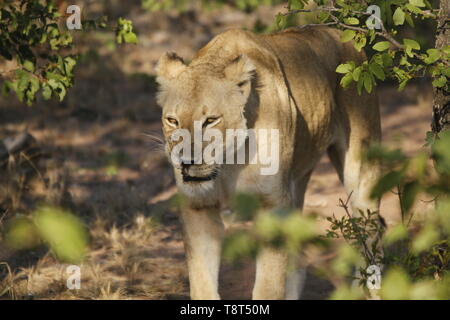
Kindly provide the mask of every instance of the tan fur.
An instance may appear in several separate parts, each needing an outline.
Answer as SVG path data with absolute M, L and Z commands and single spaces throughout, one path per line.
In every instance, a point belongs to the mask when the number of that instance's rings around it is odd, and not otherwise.
M 219 211 L 229 207 L 230 199 L 235 192 L 249 192 L 259 196 L 267 208 L 302 208 L 306 187 L 312 171 L 324 153 L 328 153 L 348 193 L 352 193 L 353 209 L 378 210 L 378 202 L 369 198 L 370 189 L 379 175 L 378 168 L 362 161 L 361 154 L 370 144 L 380 140 L 380 121 L 376 95 L 357 94 L 354 87 L 344 91 L 339 84 L 339 77 L 335 70 L 338 65 L 349 60 L 362 62 L 366 56 L 355 51 L 351 43 L 340 43 L 338 30 L 322 27 L 308 27 L 287 30 L 272 35 L 257 35 L 243 30 L 230 30 L 217 36 L 198 52 L 190 64 L 186 66 L 176 54 L 164 54 L 159 63 L 158 80 L 161 86 L 157 101 L 163 108 L 163 123 L 167 152 L 171 151 L 174 145 L 168 137 L 175 128 L 166 121 L 168 115 L 177 119 L 177 127 L 193 131 L 193 120 L 203 120 L 210 116 L 221 116 L 222 121 L 213 127 L 224 132 L 226 128 L 277 128 L 280 133 L 280 166 L 277 174 L 266 176 L 260 174 L 259 165 L 210 165 L 200 164 L 189 167 L 193 175 L 204 175 L 218 169 L 219 174 L 215 180 L 191 184 L 183 182 L 180 166 L 173 166 L 179 191 L 185 198 L 182 216 L 192 299 L 218 299 L 218 275 L 223 227 Z M 302 278 L 301 273 L 289 274 L 287 266 L 289 259 L 284 252 L 268 248 L 259 253 L 253 299 L 269 299 L 298 298 L 299 286 L 292 283 Z

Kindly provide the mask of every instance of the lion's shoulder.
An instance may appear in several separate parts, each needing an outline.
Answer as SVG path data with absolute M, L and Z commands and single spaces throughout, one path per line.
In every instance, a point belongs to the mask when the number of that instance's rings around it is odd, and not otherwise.
M 194 57 L 193 61 L 210 59 L 209 60 L 225 59 L 229 56 L 235 56 L 244 53 L 253 49 L 266 49 L 260 38 L 255 34 L 253 32 L 241 29 L 236 29 L 229 29 L 217 35 L 198 51 Z

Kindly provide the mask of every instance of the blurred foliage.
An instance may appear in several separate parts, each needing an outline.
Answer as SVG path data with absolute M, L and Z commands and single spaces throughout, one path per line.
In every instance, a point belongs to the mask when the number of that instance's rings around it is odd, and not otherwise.
M 15 92 L 19 100 L 31 105 L 39 92 L 45 100 L 55 97 L 62 101 L 68 90 L 73 84 L 73 71 L 79 57 L 74 51 L 74 40 L 71 32 L 65 30 L 66 17 L 61 14 L 67 8 L 58 8 L 52 0 L 7 0 L 0 3 L 0 58 L 16 62 L 17 67 L 0 73 L 2 92 L 6 96 L 11 90 Z M 117 42 L 136 43 L 137 37 L 129 20 L 119 18 L 117 25 L 114 29 L 117 36 Z M 102 17 L 96 21 L 90 20 L 82 20 L 82 28 L 85 32 L 99 28 L 107 28 L 106 18 Z
M 402 266 L 407 274 L 416 279 L 429 278 L 442 279 L 449 276 L 450 264 L 450 169 L 448 165 L 450 158 L 450 132 L 446 131 L 434 136 L 429 136 L 428 142 L 430 148 L 422 151 L 411 157 L 408 157 L 398 150 L 393 151 L 376 148 L 368 153 L 369 160 L 381 162 L 385 169 L 385 173 L 373 190 L 373 197 L 379 197 L 395 188 L 398 195 L 402 217 L 402 224 L 391 229 L 387 234 L 384 240 L 386 246 L 391 248 L 391 255 L 387 257 L 390 263 Z M 412 230 L 411 222 L 414 215 L 413 206 L 421 195 L 427 195 L 433 198 L 436 205 L 435 211 L 428 214 L 426 220 L 421 224 L 419 229 Z M 433 159 L 433 165 L 430 164 L 429 159 Z
M 385 169 L 385 173 L 372 191 L 372 197 L 379 197 L 393 188 L 398 187 L 401 204 L 403 222 L 410 218 L 410 211 L 417 197 L 420 192 L 429 194 L 435 197 L 442 197 L 441 194 L 450 194 L 450 132 L 446 131 L 434 136 L 429 135 L 430 150 L 426 149 L 409 158 L 399 150 L 392 151 L 377 147 L 371 149 L 367 155 L 368 159 L 372 161 L 381 161 Z M 431 169 L 427 162 L 430 158 L 434 160 L 434 167 Z
M 450 132 L 444 132 L 429 138 L 429 145 L 414 156 L 408 157 L 400 150 L 392 150 L 379 146 L 373 146 L 365 156 L 370 161 L 377 161 L 383 168 L 385 173 L 373 190 L 372 196 L 378 198 L 393 190 L 398 194 L 402 215 L 401 223 L 389 228 L 382 240 L 376 237 L 384 231 L 380 225 L 378 212 L 361 212 L 351 215 L 348 208 L 349 199 L 340 203 L 345 212 L 339 219 L 334 216 L 327 219 L 331 224 L 325 235 L 320 233 L 314 217 L 302 215 L 299 211 L 289 212 L 285 211 L 271 212 L 262 209 L 257 199 L 247 194 L 237 196 L 234 202 L 237 214 L 242 215 L 245 221 L 253 216 L 255 221 L 253 226 L 247 230 L 237 230 L 227 237 L 224 246 L 224 257 L 232 261 L 249 256 L 256 256 L 261 248 L 269 246 L 283 250 L 294 256 L 300 255 L 301 250 L 312 246 L 319 252 L 323 252 L 338 245 L 336 257 L 327 262 L 324 266 L 313 266 L 319 274 L 336 284 L 336 288 L 329 299 L 361 299 L 373 293 L 383 299 L 450 299 L 450 170 L 447 165 L 450 161 Z M 431 196 L 436 203 L 435 211 L 427 212 L 426 219 L 413 221 L 415 203 L 419 197 L 424 195 Z M 381 290 L 369 290 L 367 285 L 373 275 L 368 266 L 379 266 L 382 271 Z M 349 280 L 353 280 L 358 285 L 350 286 Z M 336 244 L 335 239 L 345 240 Z M 429 159 L 434 159 L 434 166 L 430 163 Z
M 125 164 L 128 159 L 127 154 L 123 152 L 119 151 L 115 152 L 109 153 L 104 157 L 103 161 L 105 164 L 104 170 L 107 176 L 115 176 L 117 175 L 120 168 L 124 164 Z
M 296 212 L 277 212 L 259 211 L 254 218 L 254 226 L 249 230 L 238 230 L 225 239 L 224 250 L 224 258 L 231 261 L 248 256 L 253 256 L 264 246 L 271 246 L 285 249 L 294 254 L 298 252 L 303 247 L 311 243 L 320 245 L 322 239 L 319 235 L 317 227 L 315 223 L 315 218 L 311 216 L 304 216 Z M 254 213 L 244 211 L 249 209 L 248 205 L 243 202 L 236 201 L 236 211 L 243 213 L 246 219 Z M 251 196 L 245 195 L 246 199 Z M 256 202 L 255 198 L 252 202 Z
M 88 242 L 88 237 L 86 229 L 79 219 L 70 213 L 59 208 L 47 206 L 44 206 L 37 209 L 30 217 L 22 216 L 17 216 L 10 221 L 7 227 L 5 239 L 7 244 L 13 249 L 20 250 L 34 248 L 42 242 L 48 245 L 57 258 L 61 261 L 71 263 L 78 263 L 82 261 L 86 253 Z

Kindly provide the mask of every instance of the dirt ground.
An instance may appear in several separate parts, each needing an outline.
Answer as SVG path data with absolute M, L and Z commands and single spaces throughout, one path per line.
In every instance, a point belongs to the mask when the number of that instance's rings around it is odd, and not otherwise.
M 63 103 L 39 101 L 32 109 L 19 103 L 12 97 L 0 97 L 0 139 L 26 130 L 36 138 L 43 154 L 36 166 L 39 173 L 24 185 L 2 186 L 2 197 L 0 203 L 0 229 L 14 213 L 29 213 L 37 204 L 45 201 L 62 205 L 82 218 L 89 230 L 91 239 L 90 250 L 86 260 L 81 266 L 82 278 L 81 289 L 72 291 L 66 288 L 66 265 L 60 265 L 46 248 L 16 252 L 6 247 L 0 238 L 0 265 L 0 299 L 188 299 L 188 284 L 183 245 L 177 213 L 168 200 L 176 193 L 170 167 L 161 149 L 160 111 L 155 102 L 154 67 L 158 57 L 166 50 L 176 51 L 188 59 L 216 33 L 234 26 L 249 26 L 257 20 L 270 21 L 276 9 L 262 8 L 251 15 L 230 11 L 202 15 L 192 12 L 180 16 L 165 16 L 133 11 L 127 14 L 133 19 L 140 38 L 139 45 L 111 49 L 112 36 L 106 33 L 90 36 L 80 35 L 78 40 L 85 53 L 76 75 L 76 84 Z M 400 146 L 412 154 L 423 146 L 425 134 L 429 129 L 432 100 L 431 89 L 427 84 L 415 83 L 399 94 L 391 84 L 379 88 L 382 115 L 383 141 L 390 146 Z M 315 171 L 307 191 L 305 211 L 320 213 L 318 220 L 325 230 L 327 216 L 344 214 L 337 201 L 347 198 L 330 163 L 324 157 Z M 224 299 L 250 299 L 254 275 L 254 261 L 245 261 L 235 265 L 224 265 L 221 271 L 221 294 Z M 304 292 L 303 299 L 325 299 L 333 288 L 331 284 L 310 273 Z M 396 198 L 393 193 L 382 200 L 381 212 L 390 226 L 401 218 Z M 426 201 L 418 204 L 426 208 Z M 92 11 L 101 10 L 93 6 Z

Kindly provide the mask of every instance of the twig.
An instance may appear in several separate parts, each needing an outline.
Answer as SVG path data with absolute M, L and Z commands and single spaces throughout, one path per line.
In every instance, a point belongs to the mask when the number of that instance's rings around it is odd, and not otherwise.
M 324 12 L 328 12 L 330 13 L 329 17 L 334 21 L 329 23 L 314 24 L 310 24 L 300 27 L 302 28 L 308 26 L 321 26 L 325 25 L 327 26 L 334 25 L 342 27 L 342 28 L 356 31 L 367 34 L 368 30 L 358 27 L 345 24 L 340 21 L 335 15 L 331 14 L 333 12 L 340 12 L 340 9 L 333 7 L 319 7 L 311 9 L 306 9 L 290 10 L 286 13 L 282 13 L 283 16 L 300 13 L 310 13 L 319 11 Z M 405 47 L 397 41 L 386 29 L 381 19 L 375 16 L 373 17 L 379 22 L 381 27 L 381 31 L 375 32 L 375 34 L 384 38 L 392 44 L 395 48 L 399 49 L 403 49 Z M 352 11 L 352 13 L 367 16 L 372 16 L 372 14 L 366 12 L 358 11 Z
M 352 218 L 353 218 L 349 211 L 349 207 L 348 207 L 353 191 L 348 195 L 348 196 L 346 201 L 344 202 L 340 197 L 339 202 L 339 206 L 344 209 L 344 210 L 349 218 L 349 221 L 352 225 L 353 230 L 358 233 L 357 240 L 359 244 L 363 249 L 366 257 L 369 262 L 371 262 L 375 260 L 375 254 L 372 254 L 367 245 L 362 236 L 359 228 Z M 345 238 L 344 233 L 345 235 L 344 229 L 340 228 L 341 232 Z
M 398 49 L 403 49 L 403 45 L 396 41 L 386 30 L 383 23 L 382 23 L 381 19 L 379 20 L 382 30 L 381 32 L 375 32 L 375 34 L 385 38 L 387 40 L 392 44 Z M 359 27 L 351 26 L 350 26 L 339 21 L 339 20 L 336 16 L 332 15 L 329 16 L 335 21 L 337 25 L 343 27 L 343 28 L 352 30 L 367 34 L 368 32 L 367 30 Z
M 406 214 L 404 210 L 403 200 L 403 196 L 400 185 L 398 183 L 397 185 L 397 195 L 399 199 L 400 207 L 401 214 L 402 224 L 404 224 L 405 214 Z
M 281 14 L 285 16 L 287 16 L 288 15 L 300 13 L 311 13 L 319 11 L 326 12 L 338 12 L 342 9 L 340 9 L 333 7 L 318 7 L 316 8 L 308 9 L 304 9 L 290 10 L 286 13 Z M 354 13 L 362 15 L 370 16 L 372 14 L 370 13 L 358 11 L 351 11 Z

